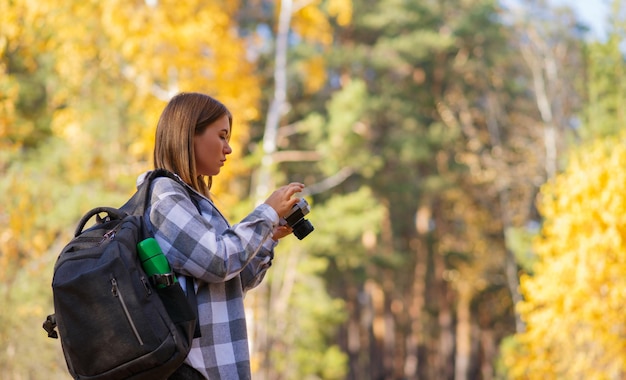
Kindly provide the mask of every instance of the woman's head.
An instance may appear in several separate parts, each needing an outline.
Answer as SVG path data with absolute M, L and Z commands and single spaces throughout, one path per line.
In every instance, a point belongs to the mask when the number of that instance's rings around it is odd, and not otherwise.
M 178 174 L 182 180 L 189 184 L 198 191 L 208 196 L 211 185 L 212 177 L 218 173 L 225 160 L 225 156 L 232 151 L 228 143 L 232 125 L 232 116 L 226 107 L 220 102 L 210 96 L 198 93 L 182 93 L 173 97 L 163 111 L 159 120 L 156 131 L 154 155 L 154 162 L 155 168 L 162 168 Z

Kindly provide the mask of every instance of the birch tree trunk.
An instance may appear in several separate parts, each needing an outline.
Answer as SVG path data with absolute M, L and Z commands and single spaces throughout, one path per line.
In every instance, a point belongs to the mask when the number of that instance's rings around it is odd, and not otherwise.
M 281 0 L 275 50 L 274 85 L 274 94 L 269 108 L 264 131 L 262 147 L 263 153 L 261 165 L 256 174 L 256 180 L 252 190 L 256 205 L 260 203 L 275 186 L 272 176 L 274 168 L 274 155 L 277 150 L 277 138 L 280 119 L 284 112 L 286 104 L 287 80 L 286 72 L 287 64 L 288 37 L 293 9 L 293 0 Z M 259 359 L 260 367 L 255 373 L 255 378 L 259 380 L 273 380 L 277 378 L 273 372 L 270 353 L 272 348 L 272 336 L 268 331 L 266 323 L 271 319 L 270 311 L 276 301 L 272 295 L 272 290 L 266 286 L 260 286 L 255 290 L 252 302 L 253 307 L 248 313 L 248 318 L 251 345 L 250 343 L 251 357 Z M 279 299 L 284 303 L 288 296 L 283 294 Z M 284 273 L 293 272 L 291 268 L 287 268 Z M 277 283 L 284 282 L 277 279 Z M 274 275 L 280 275 L 275 271 Z

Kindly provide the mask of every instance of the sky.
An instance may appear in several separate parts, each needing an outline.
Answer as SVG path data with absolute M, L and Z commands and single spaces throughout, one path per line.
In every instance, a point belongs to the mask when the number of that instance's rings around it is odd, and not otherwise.
M 606 36 L 606 29 L 608 13 L 610 7 L 609 0 L 550 0 L 550 3 L 554 5 L 568 5 L 575 11 L 581 21 L 588 25 L 591 29 L 590 34 L 594 37 L 601 40 Z

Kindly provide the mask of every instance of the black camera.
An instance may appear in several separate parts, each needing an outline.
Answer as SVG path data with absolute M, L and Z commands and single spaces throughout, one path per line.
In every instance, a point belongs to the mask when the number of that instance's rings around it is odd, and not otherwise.
M 303 217 L 310 212 L 310 207 L 304 198 L 301 198 L 299 202 L 293 206 L 291 212 L 286 216 L 280 220 L 280 225 L 286 225 L 290 226 L 293 230 L 293 234 L 300 240 L 301 240 L 314 230 L 313 225 L 306 219 Z

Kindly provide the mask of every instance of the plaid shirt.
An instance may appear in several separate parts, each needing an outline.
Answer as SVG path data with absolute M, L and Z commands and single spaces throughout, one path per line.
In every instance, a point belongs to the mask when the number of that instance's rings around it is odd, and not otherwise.
M 263 203 L 239 223 L 231 227 L 225 218 L 211 201 L 192 190 L 195 203 L 190 199 L 188 190 L 172 179 L 161 177 L 153 180 L 151 201 L 146 213 L 147 226 L 160 245 L 174 271 L 180 274 L 193 277 L 196 290 L 201 337 L 194 339 L 191 351 L 186 362 L 210 379 L 250 379 L 250 360 L 243 300 L 245 292 L 259 284 L 270 266 L 276 244 L 270 237 L 278 220 L 278 214 L 269 206 Z

